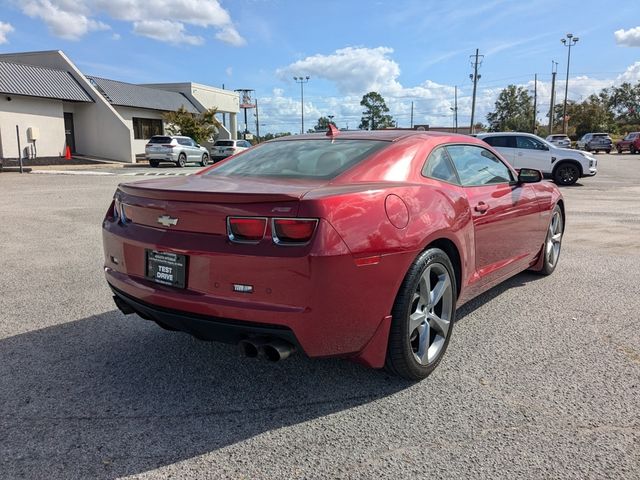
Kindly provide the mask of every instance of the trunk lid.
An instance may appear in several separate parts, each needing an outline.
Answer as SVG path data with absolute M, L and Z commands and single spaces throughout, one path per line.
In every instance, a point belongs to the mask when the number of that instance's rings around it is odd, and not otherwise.
M 166 230 L 225 235 L 227 234 L 226 220 L 228 216 L 291 217 L 297 216 L 300 199 L 308 192 L 323 185 L 323 182 L 275 179 L 257 179 L 222 177 L 211 175 L 192 175 L 176 177 L 145 180 L 133 183 L 120 185 L 118 196 L 123 205 L 127 220 L 133 224 Z

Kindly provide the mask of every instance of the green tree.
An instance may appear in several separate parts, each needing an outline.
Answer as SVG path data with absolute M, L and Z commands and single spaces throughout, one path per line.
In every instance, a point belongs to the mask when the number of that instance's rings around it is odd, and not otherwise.
M 374 130 L 394 127 L 394 122 L 392 116 L 388 114 L 389 110 L 383 97 L 378 92 L 368 92 L 361 100 L 360 105 L 366 109 L 363 113 L 360 124 L 358 128 L 365 130 Z
M 508 85 L 499 95 L 495 103 L 494 110 L 487 115 L 487 119 L 490 131 L 520 131 L 527 132 L 532 130 L 533 114 L 533 100 L 525 87 L 512 85 Z
M 292 134 L 289 132 L 279 132 L 277 133 L 268 133 L 262 137 L 262 140 L 265 141 L 272 140 L 272 139 L 286 136 L 290 136 Z
M 614 114 L 610 106 L 610 99 L 606 89 L 597 94 L 592 94 L 582 102 L 568 101 L 567 106 L 568 135 L 578 138 L 586 133 L 599 131 L 608 132 L 617 132 L 617 127 Z M 562 124 L 563 104 L 557 104 L 554 109 L 555 116 L 554 123 L 558 126 L 556 131 L 562 130 Z
M 316 125 L 314 126 L 314 130 L 310 132 L 316 131 L 315 132 L 328 130 L 330 124 L 331 125 L 337 126 L 335 125 L 337 124 L 327 117 L 321 116 L 318 120 Z
M 634 85 L 626 82 L 618 86 L 614 86 L 608 91 L 609 95 L 609 104 L 617 122 L 624 124 L 640 124 L 640 81 Z
M 212 108 L 198 114 L 194 114 L 187 111 L 185 107 L 181 106 L 176 112 L 168 112 L 163 115 L 163 119 L 167 124 L 166 131 L 171 135 L 182 135 L 191 137 L 199 143 L 208 141 L 218 129 L 221 125 L 215 116 L 217 112 L 217 108 Z

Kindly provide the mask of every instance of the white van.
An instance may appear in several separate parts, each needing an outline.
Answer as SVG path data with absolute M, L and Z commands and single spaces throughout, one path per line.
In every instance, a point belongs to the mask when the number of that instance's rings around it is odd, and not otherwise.
M 557 147 L 533 134 L 516 132 L 494 132 L 477 134 L 476 137 L 486 142 L 496 150 L 516 169 L 525 168 L 531 168 L 541 170 L 545 176 L 551 178 L 559 185 L 573 185 L 580 177 L 594 176 L 597 172 L 597 161 L 595 157 L 587 152 Z

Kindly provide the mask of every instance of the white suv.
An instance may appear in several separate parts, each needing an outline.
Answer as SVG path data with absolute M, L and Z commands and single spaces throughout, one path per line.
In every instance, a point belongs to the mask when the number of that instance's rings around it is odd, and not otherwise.
M 551 177 L 558 185 L 573 185 L 580 177 L 594 176 L 597 172 L 597 161 L 594 156 L 586 152 L 557 147 L 550 143 L 532 134 L 516 132 L 495 132 L 475 135 L 490 145 L 496 150 L 516 169 L 525 168 L 531 168 L 541 170 L 546 177 Z
M 229 156 L 234 155 L 251 147 L 252 146 L 250 142 L 241 139 L 235 140 L 227 139 L 229 140 L 217 140 L 214 144 L 212 150 L 212 157 L 214 162 L 221 160 Z

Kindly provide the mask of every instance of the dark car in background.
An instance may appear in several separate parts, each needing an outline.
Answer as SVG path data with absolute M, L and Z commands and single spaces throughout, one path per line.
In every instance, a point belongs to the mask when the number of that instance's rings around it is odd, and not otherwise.
M 599 151 L 603 151 L 607 153 L 610 153 L 613 147 L 613 143 L 611 138 L 608 133 L 587 133 L 582 138 L 577 141 L 576 148 L 590 152 L 598 153 Z
M 615 144 L 617 152 L 620 154 L 624 152 L 624 151 L 628 151 L 633 154 L 640 152 L 640 132 L 629 132 L 624 138 L 620 140 Z

